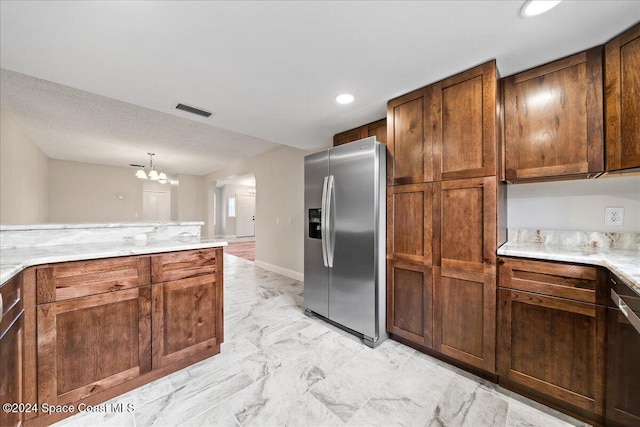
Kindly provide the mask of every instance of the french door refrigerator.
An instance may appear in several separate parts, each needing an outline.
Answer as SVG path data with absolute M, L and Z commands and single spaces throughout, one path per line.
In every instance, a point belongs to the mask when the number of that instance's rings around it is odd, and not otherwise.
M 375 347 L 387 338 L 385 323 L 386 293 L 385 249 L 386 241 L 386 146 L 371 137 L 305 156 L 305 198 L 304 291 L 305 313 L 310 316 L 316 315 L 357 335 L 369 346 Z

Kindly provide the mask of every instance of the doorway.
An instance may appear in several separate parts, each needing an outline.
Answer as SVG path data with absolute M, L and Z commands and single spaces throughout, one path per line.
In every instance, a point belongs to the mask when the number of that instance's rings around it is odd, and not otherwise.
M 255 236 L 255 196 L 251 195 L 236 195 L 236 237 L 250 237 Z
M 170 192 L 166 191 L 161 191 L 143 190 L 143 221 L 148 222 L 169 222 L 171 219 L 171 201 Z

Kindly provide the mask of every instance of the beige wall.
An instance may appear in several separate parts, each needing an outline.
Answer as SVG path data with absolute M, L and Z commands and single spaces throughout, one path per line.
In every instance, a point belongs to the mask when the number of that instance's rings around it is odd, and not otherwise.
M 43 223 L 48 221 L 48 158 L 27 136 L 13 120 L 0 110 L 0 224 L 9 224 Z
M 285 146 L 281 146 L 267 152 L 204 176 L 203 196 L 206 201 L 203 206 L 212 206 L 212 188 L 218 179 L 234 175 L 254 173 L 256 178 L 256 264 L 290 276 L 301 279 L 303 272 L 303 243 L 304 225 L 303 221 L 304 183 L 304 157 L 308 152 Z M 205 235 L 213 236 L 212 218 L 214 213 L 207 207 Z
M 203 179 L 199 176 L 184 174 L 179 174 L 172 178 L 178 181 L 175 194 L 176 199 L 175 206 L 177 210 L 177 215 L 176 220 L 181 221 L 203 221 L 205 216 L 203 212 L 203 200 L 202 196 L 203 186 Z M 172 198 L 175 196 L 172 193 Z
M 50 159 L 49 164 L 49 222 L 113 222 L 142 221 L 142 195 L 143 181 L 134 177 L 134 168 L 101 165 L 70 161 Z
M 49 186 L 49 222 L 95 222 L 142 221 L 142 199 L 143 189 L 171 192 L 171 220 L 182 221 L 203 221 L 202 195 L 202 177 L 184 174 L 172 176 L 172 186 L 136 179 L 134 175 L 135 169 L 128 167 L 119 167 L 50 159 L 49 164 L 50 173 Z

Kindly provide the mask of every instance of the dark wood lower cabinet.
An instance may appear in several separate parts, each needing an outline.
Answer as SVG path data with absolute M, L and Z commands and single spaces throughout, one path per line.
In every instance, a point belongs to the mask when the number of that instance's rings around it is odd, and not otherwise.
M 5 312 L 0 323 L 0 389 L 2 402 L 33 403 L 52 405 L 96 405 L 123 393 L 219 353 L 223 337 L 223 271 L 222 248 L 210 248 L 153 255 L 61 263 L 32 267 L 1 287 Z M 45 413 L 41 411 L 19 414 L 1 412 L 0 425 L 47 425 L 71 415 L 67 412 Z
M 433 310 L 433 279 L 432 268 L 424 265 L 388 260 L 387 265 L 387 329 L 390 333 L 427 347 L 432 348 Z
M 479 272 L 448 269 L 443 267 L 435 267 L 434 299 L 435 303 L 434 315 L 434 349 L 445 355 L 492 374 L 495 373 L 495 328 L 496 296 L 495 276 Z
M 37 308 L 38 335 L 38 399 L 40 404 L 62 405 L 74 402 L 131 380 L 151 370 L 151 291 L 149 286 L 41 305 Z
M 18 274 L 0 287 L 0 403 L 3 407 L 0 411 L 0 426 L 11 426 L 20 425 L 25 418 L 23 413 L 18 411 L 18 406 L 8 411 L 4 408 L 4 404 L 16 404 L 25 403 L 27 398 L 25 379 L 25 326 L 23 280 L 22 274 Z
M 595 268 L 550 262 L 500 258 L 500 279 L 498 315 L 499 320 L 498 351 L 499 384 L 586 420 L 603 423 L 605 410 L 605 390 L 607 307 L 595 303 L 604 285 L 603 273 Z
M 153 369 L 160 368 L 181 360 L 188 356 L 200 353 L 205 353 L 213 355 L 219 352 L 219 344 L 217 340 L 218 320 L 218 297 L 216 291 L 216 275 L 207 275 L 159 284 L 152 285 L 153 314 Z

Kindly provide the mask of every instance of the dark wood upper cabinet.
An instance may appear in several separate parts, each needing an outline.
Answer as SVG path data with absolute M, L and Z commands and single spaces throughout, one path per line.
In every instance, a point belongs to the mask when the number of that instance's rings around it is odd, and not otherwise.
M 373 122 L 367 125 L 367 137 L 375 136 L 377 141 L 387 144 L 387 129 L 386 118 L 380 120 Z
M 640 95 L 640 31 L 640 23 L 625 32 L 605 45 L 605 84 L 606 102 L 605 106 L 606 124 L 606 170 L 610 171 L 640 167 Z
M 371 123 L 352 129 L 334 135 L 333 142 L 333 146 L 337 146 L 369 137 L 375 136 L 377 140 L 385 144 L 387 139 L 386 119 L 381 119 Z
M 504 110 L 506 179 L 510 181 L 533 180 L 587 176 L 600 173 L 604 170 L 603 143 L 602 87 L 602 47 L 597 47 L 509 77 L 504 79 Z
M 389 101 L 387 105 L 387 146 L 389 155 L 388 166 L 388 185 L 400 185 L 433 181 L 434 177 L 433 172 L 431 126 L 431 102 L 432 88 L 428 86 Z
M 433 84 L 432 113 L 433 117 L 434 181 L 489 176 L 496 175 L 497 127 L 497 115 L 498 77 L 495 61 L 491 61 Z
M 368 135 L 366 126 L 363 126 L 353 129 L 334 135 L 333 140 L 333 145 L 336 146 L 342 145 L 351 142 L 359 140 L 367 137 Z

